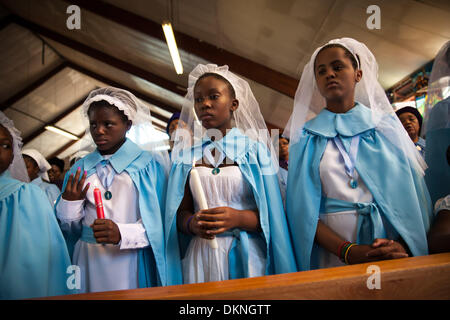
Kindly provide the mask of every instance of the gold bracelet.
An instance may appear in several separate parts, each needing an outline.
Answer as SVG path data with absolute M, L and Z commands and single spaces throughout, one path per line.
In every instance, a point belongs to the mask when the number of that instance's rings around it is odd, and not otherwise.
M 349 264 L 348 259 L 348 254 L 350 250 L 350 248 L 356 245 L 355 243 L 351 243 L 353 244 L 349 245 L 345 253 L 344 259 L 345 263 L 346 264 L 348 265 Z

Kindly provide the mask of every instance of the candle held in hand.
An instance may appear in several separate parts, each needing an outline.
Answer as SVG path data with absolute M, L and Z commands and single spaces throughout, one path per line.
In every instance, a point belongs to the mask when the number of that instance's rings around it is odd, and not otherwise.
M 97 218 L 100 219 L 105 219 L 103 205 L 102 200 L 102 196 L 100 191 L 99 188 L 94 188 L 93 193 L 94 193 L 95 207 L 96 205 L 97 214 Z
M 192 184 L 193 189 L 195 190 L 195 194 L 199 195 L 199 197 L 198 201 L 200 210 L 204 210 L 208 209 L 208 207 L 205 195 L 203 190 L 198 172 L 195 168 L 194 165 L 190 173 Z M 218 247 L 217 241 L 216 238 L 215 238 L 208 241 L 211 248 L 213 249 L 217 249 Z

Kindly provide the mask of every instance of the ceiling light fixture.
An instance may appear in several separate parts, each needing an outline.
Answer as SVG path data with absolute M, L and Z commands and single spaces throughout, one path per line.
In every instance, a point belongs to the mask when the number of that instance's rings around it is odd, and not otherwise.
M 170 22 L 163 22 L 162 26 L 166 40 L 172 60 L 177 74 L 182 74 L 183 72 L 183 68 L 180 57 L 175 39 L 175 38 L 172 27 Z
M 61 135 L 66 137 L 72 140 L 80 140 L 80 138 L 66 131 L 53 126 L 46 126 L 45 129 Z

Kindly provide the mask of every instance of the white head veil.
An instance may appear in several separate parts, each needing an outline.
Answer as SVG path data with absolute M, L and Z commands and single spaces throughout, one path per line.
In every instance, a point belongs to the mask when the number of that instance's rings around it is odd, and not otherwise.
M 20 135 L 20 131 L 15 128 L 13 121 L 8 118 L 4 113 L 0 111 L 0 124 L 8 130 L 11 135 L 13 139 L 13 160 L 8 168 L 8 172 L 9 171 L 12 178 L 19 180 L 23 182 L 29 182 L 29 179 L 25 164 L 21 153 L 22 143 L 22 139 Z
M 439 51 L 434 60 L 432 71 L 428 82 L 427 97 L 425 104 L 424 128 L 421 135 L 425 135 L 429 131 L 450 127 L 450 114 L 435 115 L 432 120 L 435 120 L 431 123 L 429 118 L 430 112 L 434 105 L 440 101 L 449 97 L 450 95 L 450 41 L 447 41 Z
M 39 173 L 38 175 L 44 180 L 49 181 L 49 177 L 48 176 L 47 171 L 51 169 L 51 165 L 48 162 L 43 156 L 40 152 L 34 149 L 26 149 L 22 151 L 22 155 L 26 155 L 30 157 L 35 161 L 39 168 Z
M 98 101 L 105 101 L 121 110 L 128 119 L 132 121 L 132 127 L 127 133 L 127 137 L 143 149 L 151 152 L 155 159 L 163 165 L 166 174 L 168 174 L 170 163 L 169 157 L 166 150 L 158 150 L 164 144 L 161 142 L 150 142 L 149 137 L 154 129 L 152 125 L 150 110 L 137 98 L 130 92 L 119 88 L 111 87 L 105 87 L 91 91 L 82 106 L 82 114 L 86 124 L 85 142 L 80 151 L 83 150 L 93 151 L 95 145 L 90 133 L 88 111 L 91 104 Z M 91 145 L 91 150 L 88 149 Z
M 320 93 L 315 79 L 314 64 L 318 52 L 325 46 L 331 44 L 337 44 L 346 48 L 355 58 L 359 65 L 358 67 L 362 70 L 362 79 L 355 85 L 355 95 L 354 100 L 359 102 L 372 110 L 372 119 L 377 129 L 405 154 L 422 175 L 427 166 L 398 119 L 383 89 L 378 81 L 378 65 L 374 56 L 365 44 L 359 42 L 351 38 L 332 39 L 325 45 L 316 49 L 309 62 L 305 65 L 298 88 L 295 95 L 293 112 L 287 124 L 283 135 L 290 137 L 290 146 L 294 145 L 300 138 L 305 123 L 318 115 L 326 106 L 326 100 Z M 386 115 L 391 115 L 390 121 L 380 121 L 386 119 Z
M 194 88 L 197 81 L 203 74 L 208 73 L 218 74 L 227 80 L 231 85 L 235 92 L 235 97 L 239 102 L 238 108 L 233 112 L 232 127 L 236 127 L 244 134 L 253 140 L 260 142 L 267 147 L 270 152 L 275 170 L 278 172 L 278 159 L 258 103 L 252 92 L 248 82 L 231 72 L 226 64 L 220 67 L 215 64 L 199 64 L 189 73 L 188 87 L 180 116 L 181 123 L 176 130 L 172 155 L 172 161 L 176 161 L 181 151 L 190 148 L 204 137 L 206 130 L 196 116 L 194 108 Z

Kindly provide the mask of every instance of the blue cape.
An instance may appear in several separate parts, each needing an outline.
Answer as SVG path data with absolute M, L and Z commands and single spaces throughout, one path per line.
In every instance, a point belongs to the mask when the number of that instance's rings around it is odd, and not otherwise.
M 428 166 L 425 177 L 426 182 L 429 189 L 432 202 L 434 204 L 437 200 L 450 194 L 450 165 L 447 160 L 447 150 L 450 145 L 450 97 L 447 98 L 439 102 L 430 110 L 426 136 L 427 140 L 427 147 L 425 155 L 425 159 Z
M 36 185 L 42 189 L 46 195 L 52 207 L 54 206 L 54 204 L 60 193 L 60 191 L 58 187 L 54 184 L 53 184 L 46 182 L 39 176 L 31 182 L 31 183 Z
M 358 102 L 355 107 L 343 114 L 336 114 L 325 109 L 315 118 L 305 124 L 299 141 L 291 146 L 290 151 L 286 201 L 288 221 L 292 234 L 296 260 L 300 271 L 316 268 L 314 259 L 317 248 L 313 248 L 320 208 L 322 194 L 319 167 L 322 156 L 328 141 L 339 134 L 348 153 L 351 137 L 360 134 L 360 140 L 356 163 L 356 170 L 372 194 L 381 215 L 385 217 L 392 228 L 406 243 L 414 256 L 428 254 L 426 233 L 429 229 L 432 217 L 432 208 L 429 194 L 423 178 L 411 166 L 408 160 L 399 149 L 389 142 L 375 127 L 372 121 L 371 110 Z M 380 121 L 394 121 L 395 115 L 388 115 Z
M 117 173 L 127 172 L 132 180 L 138 192 L 139 205 L 139 209 L 142 220 L 150 246 L 147 248 L 139 249 L 138 260 L 138 267 L 139 287 L 143 288 L 146 287 L 165 285 L 166 281 L 165 259 L 164 248 L 163 218 L 165 193 L 167 180 L 162 165 L 154 159 L 150 153 L 141 149 L 131 140 L 127 139 L 125 143 L 109 159 L 110 163 Z M 97 149 L 75 163 L 65 176 L 64 182 L 61 194 L 58 198 L 57 203 L 58 203 L 65 189 L 69 175 L 74 174 L 79 166 L 82 172 L 86 169 L 88 177 L 96 172 L 96 165 L 104 159 Z M 73 252 L 73 247 L 81 235 L 78 233 L 64 233 L 71 253 Z
M 23 183 L 10 177 L 9 173 L 5 172 L 0 177 L 0 299 L 19 299 L 60 295 L 71 293 L 66 284 L 69 276 L 66 272 L 71 263 L 65 242 L 57 221 L 47 198 L 43 191 L 35 185 Z
M 208 137 L 182 155 L 172 166 L 168 184 L 168 191 L 166 205 L 166 214 L 165 221 L 167 264 L 173 268 L 167 272 L 168 285 L 183 284 L 181 261 L 191 237 L 178 232 L 176 221 L 177 211 L 184 195 L 185 186 L 191 169 L 193 156 L 198 160 L 202 158 L 202 150 L 205 145 L 212 143 L 231 160 L 237 163 L 246 181 L 251 187 L 259 212 L 260 223 L 262 230 L 262 235 L 266 244 L 266 274 L 273 274 L 295 272 L 296 266 L 293 254 L 290 235 L 287 224 L 277 176 L 273 167 L 269 152 L 263 144 L 250 139 L 234 127 L 219 141 L 212 142 Z M 234 239 L 234 249 L 229 252 L 229 261 L 230 279 L 248 277 L 248 235 L 246 231 L 239 230 L 239 240 Z

